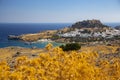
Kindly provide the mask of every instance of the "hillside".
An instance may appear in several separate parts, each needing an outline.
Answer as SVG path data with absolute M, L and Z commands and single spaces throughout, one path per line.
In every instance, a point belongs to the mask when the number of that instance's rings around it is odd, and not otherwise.
M 108 28 L 108 26 L 107 26 L 103 24 L 102 24 L 100 20 L 83 20 L 85 21 L 81 21 L 76 23 L 71 26 L 73 28 L 79 28 L 77 29 L 86 28 L 102 28 L 100 29 L 104 28 Z
M 45 49 L 40 50 L 38 49 L 16 48 L 14 47 L 10 48 L 6 48 L 0 49 L 1 54 L 3 54 L 5 54 L 3 56 L 1 55 L 0 66 L 0 80 L 119 80 L 120 76 L 120 55 L 119 50 L 120 52 L 120 47 L 118 46 L 108 46 L 104 45 L 88 46 L 83 46 L 80 50 L 76 51 L 71 51 L 67 52 L 58 47 L 53 48 L 51 44 L 48 44 Z
M 48 31 L 43 31 L 38 33 L 30 34 L 25 34 L 17 36 L 13 35 L 9 35 L 8 38 L 8 39 L 13 40 L 20 40 L 28 42 L 32 42 L 37 41 L 40 39 L 48 39 L 52 37 L 50 36 L 54 36 L 52 35 L 56 34 L 57 30 L 46 30 Z
M 114 29 L 116 28 L 112 28 L 103 24 L 98 20 L 83 20 L 85 21 L 81 21 L 74 24 L 66 31 L 68 32 L 59 32 L 58 36 L 62 37 L 57 40 L 57 41 L 59 40 L 60 42 L 61 38 L 64 39 L 65 43 L 66 41 L 69 42 L 86 42 L 84 43 L 89 42 L 93 42 L 97 41 L 98 42 L 103 41 L 101 42 L 115 41 L 113 42 L 119 41 L 120 37 L 120 30 Z

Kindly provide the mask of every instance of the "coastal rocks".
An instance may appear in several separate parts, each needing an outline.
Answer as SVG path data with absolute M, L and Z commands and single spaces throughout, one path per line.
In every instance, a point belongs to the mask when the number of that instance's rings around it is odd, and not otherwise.
M 56 35 L 57 30 L 46 30 L 48 31 L 43 31 L 39 33 L 29 34 L 25 34 L 18 36 L 13 35 L 9 35 L 8 38 L 10 40 L 21 40 L 27 42 L 33 42 L 37 41 L 41 39 L 50 39 L 55 33 Z
M 8 36 L 8 40 L 20 40 L 20 36 L 10 35 Z

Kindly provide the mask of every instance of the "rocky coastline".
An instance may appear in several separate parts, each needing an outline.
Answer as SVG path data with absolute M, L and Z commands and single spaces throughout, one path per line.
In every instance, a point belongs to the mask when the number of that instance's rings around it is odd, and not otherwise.
M 42 39 L 47 39 L 45 40 L 50 39 L 51 36 L 55 34 L 57 30 L 46 30 L 48 31 L 43 31 L 38 33 L 30 34 L 25 34 L 17 36 L 15 35 L 9 35 L 8 38 L 10 40 L 21 40 L 27 42 L 34 42 L 38 41 Z
M 20 36 L 10 35 L 8 35 L 8 40 L 20 40 Z
M 115 43 L 116 39 L 119 43 L 120 37 L 120 30 L 116 29 L 117 28 L 112 28 L 109 26 L 107 26 L 103 24 L 98 20 L 85 20 L 83 21 L 77 22 L 71 26 L 69 27 L 64 28 L 59 30 L 51 30 L 43 31 L 38 33 L 30 34 L 25 34 L 17 36 L 13 35 L 9 35 L 8 38 L 10 40 L 21 40 L 27 42 L 45 41 L 53 41 L 62 43 L 77 42 L 81 42 L 85 43 L 90 42 L 96 42 L 105 41 L 103 42 L 114 41 Z

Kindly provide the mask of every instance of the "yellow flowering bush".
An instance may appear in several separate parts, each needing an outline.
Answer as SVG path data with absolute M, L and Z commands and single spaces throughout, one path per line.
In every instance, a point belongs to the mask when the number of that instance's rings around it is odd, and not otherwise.
M 0 80 L 119 80 L 120 78 L 120 58 L 104 59 L 100 58 L 99 54 L 96 52 L 91 52 L 93 51 L 86 52 L 74 51 L 64 52 L 61 48 L 57 47 L 54 48 L 53 49 L 51 44 L 50 44 L 46 46 L 47 51 L 44 53 L 40 53 L 38 57 L 33 58 L 29 58 L 25 56 L 17 57 L 15 60 L 15 65 L 14 63 L 12 68 L 6 61 L 1 61 L 0 64 Z

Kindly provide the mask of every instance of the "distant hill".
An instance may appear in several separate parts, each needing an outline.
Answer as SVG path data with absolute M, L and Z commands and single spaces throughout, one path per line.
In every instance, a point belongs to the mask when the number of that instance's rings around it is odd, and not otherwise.
M 120 30 L 120 26 L 117 26 L 114 28 Z
M 73 28 L 79 28 L 77 29 L 86 28 L 107 28 L 109 26 L 107 26 L 103 24 L 102 24 L 100 20 L 96 20 L 95 19 L 91 20 L 87 20 L 81 21 L 76 23 L 71 26 Z

